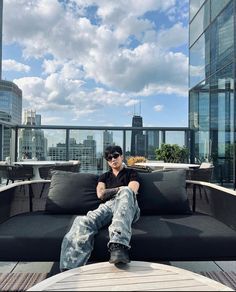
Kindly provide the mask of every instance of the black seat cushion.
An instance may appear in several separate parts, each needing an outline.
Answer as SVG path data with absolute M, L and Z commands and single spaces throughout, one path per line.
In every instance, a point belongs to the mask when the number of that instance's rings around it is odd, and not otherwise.
M 236 232 L 224 224 L 207 215 L 198 214 L 196 215 L 173 215 L 151 216 L 141 216 L 138 222 L 133 225 L 133 233 L 131 241 L 131 249 L 130 254 L 132 260 L 156 261 L 161 260 L 219 260 L 236 259 L 236 254 L 235 250 L 236 242 Z M 74 220 L 75 216 L 71 215 L 57 214 L 46 214 L 43 212 L 30 213 L 17 215 L 6 221 L 0 225 L 0 260 L 11 261 L 59 261 L 60 257 L 61 243 L 64 236 L 69 230 Z M 107 251 L 108 235 L 108 230 L 104 227 L 95 237 L 95 244 L 91 259 L 98 261 L 104 261 L 109 259 L 109 252 Z
M 63 214 L 79 214 L 77 215 L 86 214 L 89 210 L 93 210 L 97 208 L 101 202 L 98 198 L 96 194 L 96 190 L 98 175 L 93 174 L 89 173 L 77 173 L 62 171 L 57 170 L 52 172 L 52 177 L 48 195 L 45 209 L 48 213 Z
M 147 261 L 167 261 L 174 260 L 178 261 L 189 260 L 231 260 L 236 259 L 236 252 L 235 248 L 236 240 L 236 232 L 229 227 L 214 218 L 207 215 L 200 214 L 196 215 L 171 215 L 149 216 L 141 216 L 138 222 L 134 224 L 132 232 L 131 247 L 130 254 L 132 260 Z M 96 237 L 93 255 L 96 260 L 103 261 L 106 254 L 105 260 L 109 260 L 109 255 L 106 246 L 108 239 L 108 232 L 104 228 Z
M 58 261 L 61 247 L 61 242 L 64 236 L 69 230 L 73 222 L 75 217 L 74 215 L 54 214 L 47 214 L 43 211 L 38 211 L 40 212 L 27 213 L 14 216 L 8 220 L 0 224 L 0 257 L 2 260 L 19 261 Z
M 140 187 L 138 196 L 137 196 L 140 209 L 142 215 L 146 214 L 150 215 L 165 214 L 191 214 L 191 210 L 189 204 L 189 202 L 186 190 L 186 173 L 185 169 L 178 169 L 180 170 L 166 171 L 161 171 L 149 173 L 140 173 Z

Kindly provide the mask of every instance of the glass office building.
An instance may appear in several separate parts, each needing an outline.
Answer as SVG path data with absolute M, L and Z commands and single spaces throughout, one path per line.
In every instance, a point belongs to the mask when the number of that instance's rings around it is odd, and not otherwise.
M 204 161 L 213 161 L 215 168 L 215 177 L 218 182 L 224 177 L 224 182 L 235 182 L 235 88 L 234 84 L 236 79 L 235 72 L 235 32 L 236 0 L 190 0 L 189 51 L 189 125 L 192 132 L 192 150 L 191 160 L 199 162 Z
M 2 80 L 0 80 L 0 121 L 9 122 L 15 124 L 22 124 L 22 91 L 13 82 Z M 10 127 L 4 126 L 0 124 L 0 145 L 2 146 L 0 150 L 0 160 L 4 160 L 8 157 L 13 156 L 10 149 L 13 149 L 14 139 L 12 139 L 12 132 Z
M 3 80 L 0 80 L 0 111 L 10 116 L 10 122 L 17 124 L 22 124 L 22 92 L 18 87 L 17 85 L 12 82 Z

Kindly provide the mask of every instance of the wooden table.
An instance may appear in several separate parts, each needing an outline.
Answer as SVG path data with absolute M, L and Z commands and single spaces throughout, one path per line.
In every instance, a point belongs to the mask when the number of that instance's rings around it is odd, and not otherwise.
M 184 291 L 233 291 L 232 289 L 220 283 L 195 273 L 179 268 L 167 265 L 148 262 L 131 261 L 131 263 L 118 265 L 116 266 L 107 262 L 92 264 L 64 272 L 51 277 L 30 288 L 28 291 L 82 291 L 134 291 L 157 290 L 166 290 L 175 291 L 179 290 Z

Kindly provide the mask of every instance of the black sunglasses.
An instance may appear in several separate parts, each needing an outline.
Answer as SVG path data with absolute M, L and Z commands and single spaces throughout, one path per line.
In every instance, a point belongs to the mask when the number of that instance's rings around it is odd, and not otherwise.
M 115 159 L 119 157 L 120 155 L 120 153 L 116 152 L 112 153 L 114 154 L 109 154 L 106 159 L 108 161 L 110 161 L 114 158 Z

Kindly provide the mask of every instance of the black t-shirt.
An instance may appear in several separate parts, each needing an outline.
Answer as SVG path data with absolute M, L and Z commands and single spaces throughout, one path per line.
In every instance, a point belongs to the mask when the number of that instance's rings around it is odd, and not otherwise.
M 123 186 L 128 186 L 129 182 L 134 181 L 140 182 L 139 181 L 139 177 L 137 171 L 133 169 L 129 169 L 124 167 L 118 174 L 117 176 L 114 175 L 111 169 L 110 171 L 104 173 L 99 177 L 98 182 L 102 182 L 105 183 L 106 188 L 113 188 Z

